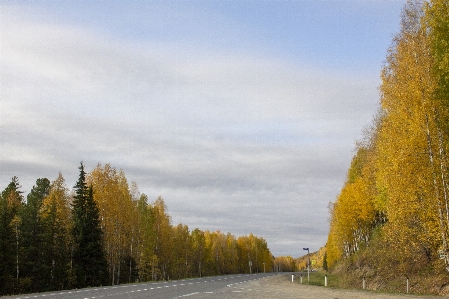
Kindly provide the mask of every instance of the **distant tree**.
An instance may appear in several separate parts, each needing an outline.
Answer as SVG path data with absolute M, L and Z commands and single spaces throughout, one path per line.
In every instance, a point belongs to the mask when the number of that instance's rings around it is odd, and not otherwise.
M 99 211 L 97 206 L 93 198 L 93 188 L 86 185 L 86 175 L 83 164 L 81 162 L 79 179 L 74 187 L 76 195 L 74 197 L 72 210 L 73 226 L 72 232 L 74 241 L 73 264 L 73 271 L 76 278 L 76 287 L 82 287 L 104 285 L 108 283 L 108 267 L 104 252 L 103 241 L 103 233 L 100 226 Z
M 23 204 L 23 200 L 22 191 L 18 190 L 21 188 L 18 178 L 14 176 L 8 186 L 2 191 L 0 199 L 0 294 L 6 294 L 14 292 L 15 286 L 17 286 L 19 275 L 19 259 L 18 244 L 20 219 L 18 215 L 20 209 Z
M 137 230 L 135 225 L 133 225 L 137 218 L 137 213 L 124 172 L 118 171 L 109 164 L 103 165 L 99 164 L 86 178 L 89 185 L 92 185 L 95 190 L 94 199 L 100 211 L 101 225 L 104 235 L 104 242 L 105 252 L 109 267 L 109 275 L 111 279 L 111 284 L 120 284 L 123 279 L 129 278 L 129 265 L 133 263 L 134 258 L 131 256 L 133 245 L 133 241 L 137 234 L 133 233 Z
M 323 262 L 323 266 L 322 266 L 324 271 L 327 271 L 328 270 L 327 259 L 327 251 L 324 255 Z
M 71 226 L 70 203 L 70 198 L 68 189 L 65 184 L 64 179 L 60 173 L 58 177 L 51 185 L 50 193 L 43 201 L 40 215 L 43 228 L 43 243 L 41 246 L 41 252 L 45 266 L 44 271 L 38 275 L 45 277 L 45 282 L 49 289 L 53 289 L 60 290 L 71 286 L 70 275 L 70 251 L 72 240 L 70 233 Z
M 205 237 L 204 232 L 196 228 L 196 229 L 192 231 L 191 235 L 193 251 L 193 265 L 194 269 L 193 272 L 193 276 L 203 277 L 202 276 L 203 270 L 205 262 L 205 256 L 206 248 Z
M 171 268 L 172 272 L 171 276 L 174 279 L 178 279 L 190 276 L 190 270 L 192 266 L 192 241 L 190 233 L 187 225 L 179 224 L 177 226 L 172 228 L 173 247 L 172 254 L 171 262 L 172 262 Z
M 139 240 L 138 250 L 140 254 L 138 258 L 139 270 L 139 278 L 143 281 L 156 280 L 158 259 L 155 254 L 156 234 L 154 223 L 155 223 L 155 219 L 152 206 L 148 204 L 148 195 L 142 194 L 136 204 L 138 213 L 139 229 Z
M 155 219 L 154 224 L 155 237 L 156 237 L 154 245 L 154 251 L 158 261 L 158 265 L 156 269 L 160 274 L 159 278 L 164 280 L 168 280 L 170 273 L 171 255 L 173 248 L 173 240 L 171 237 L 172 231 L 171 218 L 166 211 L 167 208 L 163 199 L 160 195 L 153 204 L 152 207 L 152 213 Z
M 21 231 L 20 241 L 21 253 L 21 277 L 29 277 L 31 280 L 31 291 L 40 291 L 45 290 L 45 267 L 43 261 L 43 257 L 41 253 L 41 249 L 44 244 L 43 235 L 43 228 L 40 216 L 40 212 L 44 198 L 48 196 L 50 189 L 50 181 L 45 178 L 39 178 L 36 182 L 31 191 L 28 195 L 26 204 L 22 208 L 20 213 L 21 219 L 20 231 Z
M 247 236 L 242 236 L 237 239 L 237 250 L 238 254 L 237 259 L 238 264 L 239 272 L 244 273 L 249 273 L 249 263 L 251 260 L 251 272 L 254 273 L 262 272 L 265 266 L 266 271 L 272 268 L 272 254 L 268 248 L 266 240 L 262 238 L 256 236 L 251 233 Z M 233 271 L 238 271 L 237 269 Z

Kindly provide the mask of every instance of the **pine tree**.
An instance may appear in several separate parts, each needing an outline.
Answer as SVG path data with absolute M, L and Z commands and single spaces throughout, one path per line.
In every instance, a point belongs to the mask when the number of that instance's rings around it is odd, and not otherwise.
M 40 248 L 44 266 L 44 271 L 39 275 L 45 278 L 44 283 L 47 289 L 58 290 L 63 289 L 70 286 L 69 282 L 70 248 L 71 241 L 70 234 L 71 223 L 70 208 L 69 202 L 70 198 L 68 189 L 65 184 L 64 179 L 60 173 L 58 177 L 51 185 L 50 194 L 44 199 L 40 213 L 43 230 L 43 242 Z
M 74 224 L 72 232 L 74 240 L 73 265 L 73 271 L 76 277 L 76 283 L 77 287 L 82 287 L 104 285 L 108 283 L 108 277 L 107 262 L 105 256 L 103 244 L 103 233 L 100 226 L 99 211 L 97 206 L 93 198 L 93 188 L 87 186 L 85 179 L 86 175 L 83 164 L 81 162 L 79 179 L 74 187 L 76 195 L 74 197 L 72 211 Z
M 327 251 L 324 255 L 323 261 L 323 265 L 322 266 L 324 271 L 327 271 L 328 270 L 327 259 Z
M 50 186 L 50 181 L 45 178 L 41 178 L 36 181 L 36 183 L 27 197 L 27 202 L 24 206 L 21 212 L 21 219 L 22 219 L 20 227 L 21 234 L 20 238 L 21 242 L 21 277 L 28 277 L 32 279 L 31 291 L 40 291 L 44 290 L 44 285 L 43 281 L 45 270 L 40 249 L 43 244 L 43 231 L 42 224 L 39 213 L 44 199 L 49 194 Z
M 19 190 L 21 186 L 20 185 L 17 177 L 14 176 L 9 184 L 2 193 L 0 199 L 0 294 L 5 294 L 12 293 L 19 277 L 19 269 L 18 262 L 19 258 L 18 249 L 18 238 L 19 234 L 18 227 L 20 220 L 18 213 L 23 203 L 22 191 Z

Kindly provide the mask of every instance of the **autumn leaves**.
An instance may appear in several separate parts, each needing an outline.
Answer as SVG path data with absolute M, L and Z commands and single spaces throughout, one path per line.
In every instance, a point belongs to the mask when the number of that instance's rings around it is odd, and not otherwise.
M 250 266 L 253 273 L 272 270 L 273 258 L 265 239 L 252 235 L 237 237 L 229 233 L 203 231 L 197 228 L 192 231 L 184 224 L 173 225 L 162 196 L 150 203 L 147 195 L 140 193 L 136 184 L 129 185 L 123 171 L 116 169 L 109 164 L 96 166 L 90 173 L 85 173 L 81 163 L 79 178 L 73 190 L 69 190 L 61 173 L 52 183 L 46 178 L 37 180 L 25 203 L 18 178 L 14 178 L 0 196 L 0 295 L 5 294 L 54 290 L 99 285 L 119 284 L 140 281 L 165 280 L 236 273 L 250 273 Z
M 380 87 L 380 109 L 366 133 L 363 140 L 357 144 L 357 150 L 348 172 L 348 177 L 336 202 L 332 204 L 327 250 L 328 264 L 332 266 L 344 257 L 348 257 L 359 251 L 371 253 L 372 263 L 380 271 L 388 269 L 402 273 L 409 273 L 430 265 L 441 267 L 446 263 L 438 259 L 437 250 L 446 251 L 449 220 L 448 160 L 447 156 L 449 137 L 448 125 L 449 108 L 448 65 L 449 41 L 449 26 L 449 2 L 437 0 L 422 4 L 417 1 L 408 1 L 403 11 L 400 31 L 394 39 L 381 74 L 382 83 Z

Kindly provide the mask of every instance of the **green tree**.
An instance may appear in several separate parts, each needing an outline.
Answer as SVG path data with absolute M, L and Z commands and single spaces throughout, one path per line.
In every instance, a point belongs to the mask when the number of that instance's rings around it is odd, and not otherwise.
M 322 267 L 324 271 L 327 271 L 328 270 L 327 259 L 327 253 L 326 251 L 324 255 Z
M 80 172 L 79 178 L 75 186 L 75 195 L 73 201 L 72 216 L 74 221 L 72 232 L 74 241 L 73 264 L 73 271 L 76 278 L 76 287 L 82 287 L 104 285 L 108 284 L 108 267 L 104 252 L 103 241 L 103 233 L 100 226 L 99 211 L 97 206 L 93 198 L 93 188 L 86 185 L 86 175 L 83 163 L 79 166 Z
M 23 200 L 22 191 L 18 190 L 21 188 L 18 178 L 14 176 L 8 186 L 2 191 L 0 199 L 0 294 L 4 294 L 13 293 L 19 278 L 19 229 L 20 219 L 18 215 L 20 209 L 23 204 Z
M 50 187 L 50 181 L 44 177 L 36 180 L 36 183 L 27 197 L 27 201 L 21 210 L 21 223 L 20 227 L 21 237 L 21 277 L 29 277 L 32 283 L 30 291 L 36 292 L 45 290 L 48 286 L 45 280 L 45 276 L 46 272 L 41 249 L 45 245 L 43 237 L 43 228 L 40 216 L 40 212 L 44 198 L 49 195 Z
M 72 242 L 70 231 L 72 223 L 70 208 L 70 198 L 69 191 L 61 174 L 59 174 L 58 178 L 52 182 L 49 195 L 44 199 L 40 213 L 41 220 L 43 228 L 43 243 L 41 246 L 41 253 L 43 258 L 43 262 L 45 266 L 44 271 L 39 274 L 47 280 L 45 282 L 49 289 L 55 289 L 60 290 L 71 286 L 70 275 L 70 250 Z

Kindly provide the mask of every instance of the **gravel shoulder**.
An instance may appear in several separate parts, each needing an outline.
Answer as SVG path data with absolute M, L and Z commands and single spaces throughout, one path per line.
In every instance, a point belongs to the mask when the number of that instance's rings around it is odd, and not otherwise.
M 279 275 L 256 280 L 250 281 L 236 285 L 230 286 L 212 293 L 203 293 L 195 294 L 192 298 L 211 298 L 229 299 L 233 298 L 258 299 L 288 299 L 292 298 L 299 299 L 371 299 L 419 299 L 442 298 L 441 296 L 429 296 L 398 294 L 389 294 L 358 290 L 352 290 L 338 289 L 326 287 L 303 285 L 299 283 L 292 283 L 290 279 L 291 275 Z

